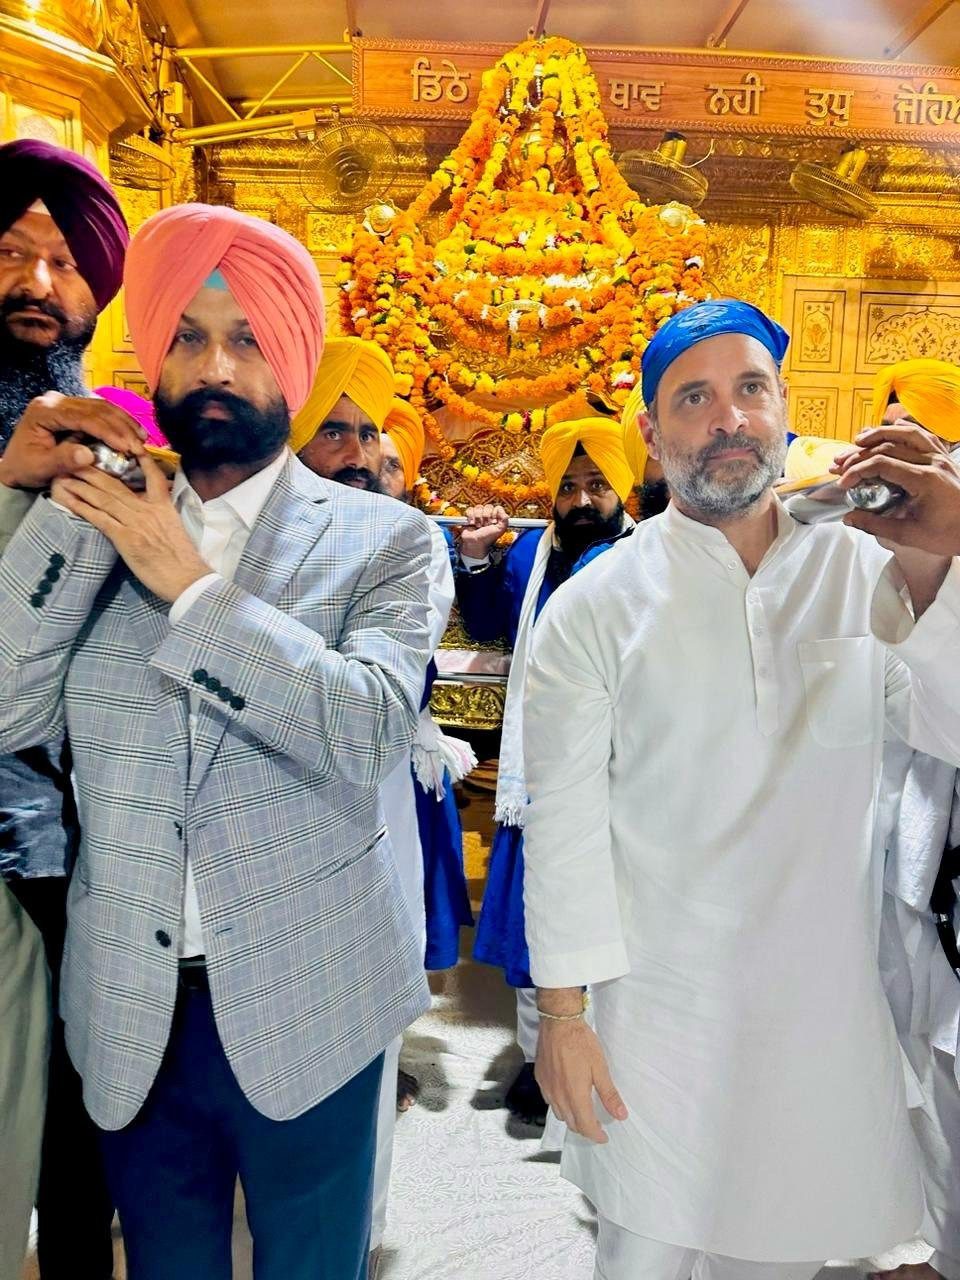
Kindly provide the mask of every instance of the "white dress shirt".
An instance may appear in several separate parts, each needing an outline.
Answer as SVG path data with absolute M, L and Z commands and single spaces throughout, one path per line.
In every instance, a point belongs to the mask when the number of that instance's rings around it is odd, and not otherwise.
M 171 495 L 189 537 L 213 572 L 190 585 L 172 605 L 169 616 L 171 625 L 175 625 L 204 590 L 219 579 L 232 580 L 254 525 L 275 483 L 287 461 L 287 450 L 283 450 L 273 462 L 225 494 L 203 503 L 180 469 L 176 472 Z M 183 914 L 179 951 L 181 958 L 204 954 L 203 930 L 195 881 L 188 850 L 185 867 Z M 191 693 L 189 721 L 191 742 L 195 736 L 199 699 Z
M 877 965 L 878 901 L 873 832 L 885 726 L 920 749 L 960 759 L 960 566 L 954 564 L 936 600 L 916 624 L 901 596 L 899 574 L 873 539 L 834 525 L 800 526 L 780 510 L 779 534 L 752 578 L 724 534 L 668 508 L 555 592 L 535 630 L 526 688 L 525 758 L 530 804 L 525 831 L 525 902 L 532 975 L 544 988 L 593 984 L 596 1026 L 630 1117 L 605 1123 L 606 1146 L 569 1134 L 561 1167 L 607 1218 L 653 1240 L 749 1260 L 786 1262 L 875 1255 L 914 1233 L 922 1208 L 899 1055 Z

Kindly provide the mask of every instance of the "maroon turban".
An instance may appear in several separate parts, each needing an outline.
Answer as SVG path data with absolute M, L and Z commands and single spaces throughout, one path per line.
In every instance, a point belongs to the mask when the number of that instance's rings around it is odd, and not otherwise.
M 37 140 L 23 139 L 0 146 L 0 233 L 6 231 L 38 200 L 46 206 L 74 256 L 80 274 L 89 287 L 100 311 L 112 300 L 121 286 L 125 253 L 129 238 L 128 228 L 116 196 L 106 180 L 92 163 L 75 152 Z

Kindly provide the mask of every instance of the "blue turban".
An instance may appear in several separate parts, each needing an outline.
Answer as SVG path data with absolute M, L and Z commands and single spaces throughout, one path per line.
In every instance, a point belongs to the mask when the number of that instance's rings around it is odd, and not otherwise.
M 770 353 L 779 369 L 789 343 L 789 334 L 778 324 L 769 318 L 758 308 L 748 303 L 735 300 L 715 300 L 697 303 L 676 313 L 657 330 L 642 354 L 642 395 L 646 406 L 652 404 L 661 380 L 668 367 L 685 351 L 708 338 L 727 333 L 743 334 L 757 339 Z

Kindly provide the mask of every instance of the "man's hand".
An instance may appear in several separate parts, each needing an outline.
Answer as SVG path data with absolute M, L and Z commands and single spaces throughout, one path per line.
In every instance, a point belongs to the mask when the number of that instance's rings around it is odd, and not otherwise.
M 168 483 L 161 469 L 148 454 L 140 458 L 147 488 L 143 494 L 133 492 L 119 480 L 91 467 L 74 476 L 55 480 L 51 495 L 54 500 L 84 519 L 107 536 L 130 569 L 145 586 L 160 598 L 171 603 L 191 584 L 212 571 L 202 559 L 190 539 L 171 500 Z
M 593 1099 L 594 1090 L 611 1119 L 621 1121 L 627 1118 L 627 1110 L 612 1081 L 601 1044 L 594 1031 L 582 1019 L 566 1022 L 545 1020 L 541 1020 L 534 1077 L 555 1115 L 573 1131 L 599 1144 L 605 1144 L 608 1139 L 595 1113 Z
M 82 435 L 92 436 L 121 453 L 142 456 L 144 432 L 132 417 L 119 407 L 98 398 L 66 397 L 55 392 L 49 392 L 31 401 L 14 430 L 0 459 L 0 482 L 10 487 L 31 490 L 44 490 L 55 479 L 92 466 L 94 458 L 90 450 L 78 442 L 76 437 Z
M 857 437 L 856 448 L 838 458 L 832 469 L 839 472 L 838 485 L 845 490 L 869 478 L 878 478 L 903 488 L 909 497 L 888 513 L 882 515 L 856 510 L 843 517 L 846 524 L 876 536 L 896 552 L 899 547 L 915 548 L 943 558 L 960 555 L 960 469 L 943 442 L 916 424 L 901 423 L 866 430 Z
M 492 546 L 507 531 L 509 518 L 503 507 L 494 505 L 482 505 L 467 509 L 465 515 L 469 523 L 463 527 L 460 539 L 460 554 L 478 560 L 486 558 Z

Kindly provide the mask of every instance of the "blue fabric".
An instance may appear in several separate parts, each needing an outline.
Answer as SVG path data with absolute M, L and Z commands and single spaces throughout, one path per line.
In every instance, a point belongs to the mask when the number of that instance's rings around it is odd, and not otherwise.
M 768 350 L 779 368 L 789 344 L 789 336 L 783 328 L 752 304 L 735 300 L 717 300 L 698 303 L 676 313 L 657 330 L 642 354 L 642 393 L 644 401 L 648 406 L 653 403 L 660 381 L 667 368 L 685 351 L 704 340 L 721 334 L 736 333 L 754 337 Z
M 489 643 L 505 637 L 510 647 L 514 648 L 523 600 L 541 536 L 541 530 L 526 530 L 518 536 L 501 561 L 480 572 L 470 573 L 457 563 L 455 577 L 458 605 L 464 625 L 471 638 L 480 643 Z M 542 591 L 539 608 L 546 600 Z
M 426 929 L 425 970 L 440 970 L 455 966 L 459 957 L 459 930 L 474 923 L 464 869 L 462 829 L 452 784 L 447 773 L 444 796 L 439 799 L 434 792 L 425 792 L 414 777 L 419 832 L 423 856 Z
M 502 968 L 508 985 L 522 988 L 534 986 L 529 971 L 529 953 L 526 939 L 523 897 L 524 866 L 522 829 L 498 823 L 492 844 L 486 885 L 474 945 L 473 956 L 475 960 Z
M 532 987 L 533 983 L 529 971 L 529 954 L 526 940 L 523 898 L 523 829 L 498 824 L 493 840 L 486 883 L 472 954 L 477 961 L 502 968 L 507 982 L 514 987 Z M 508 551 L 500 598 L 500 622 L 512 624 L 511 644 L 515 643 L 516 627 L 540 536 L 539 531 L 530 531 L 534 537 L 522 534 Z M 571 577 L 615 543 L 619 538 L 591 546 L 573 567 Z M 538 599 L 536 613 L 537 618 L 554 588 L 545 580 Z M 480 579 L 488 576 L 488 572 L 473 577 Z
M 207 989 L 180 990 L 167 1050 L 149 1096 L 135 1119 L 121 1130 L 99 1132 L 108 1181 L 118 1207 L 129 1275 L 139 1280 L 232 1280 L 231 1245 L 235 1181 L 240 1174 L 253 1241 L 257 1280 L 365 1280 L 367 1275 L 378 1097 L 383 1061 L 382 1053 L 328 1098 L 294 1119 L 275 1122 L 256 1110 L 245 1098 L 226 1059 L 217 1032 Z

